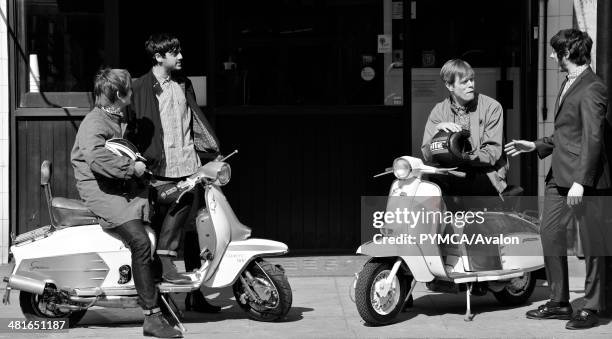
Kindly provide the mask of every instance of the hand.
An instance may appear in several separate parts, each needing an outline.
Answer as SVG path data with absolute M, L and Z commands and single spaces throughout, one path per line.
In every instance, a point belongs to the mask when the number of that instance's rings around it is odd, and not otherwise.
M 140 161 L 136 161 L 134 165 L 134 172 L 136 177 L 140 177 L 144 174 L 146 169 L 146 165 L 142 162 Z
M 504 150 L 509 156 L 515 156 L 521 154 L 521 153 L 530 152 L 534 151 L 536 147 L 534 142 L 523 140 L 514 140 L 511 142 L 506 144 Z
M 567 203 L 570 207 L 578 205 L 581 203 L 584 191 L 584 187 L 581 184 L 574 182 L 570 189 L 568 193 L 567 199 Z
M 220 154 L 219 154 L 215 159 L 214 161 L 222 161 L 220 160 L 224 158 L 224 156 Z
M 448 132 L 459 132 L 463 129 L 462 128 L 460 125 L 450 122 L 442 122 L 437 125 L 436 126 L 437 130 L 442 130 Z

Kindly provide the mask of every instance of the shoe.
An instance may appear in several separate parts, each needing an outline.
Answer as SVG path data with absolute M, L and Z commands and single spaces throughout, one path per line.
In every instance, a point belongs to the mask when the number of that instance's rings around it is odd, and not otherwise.
M 174 284 L 191 284 L 192 280 L 188 276 L 178 273 L 177 269 L 173 261 L 171 256 L 160 255 L 159 257 L 162 265 L 162 272 L 163 270 L 162 279 L 165 281 Z
M 176 329 L 170 325 L 164 317 L 161 312 L 157 312 L 149 315 L 145 315 L 143 326 L 143 335 L 161 338 L 182 338 L 183 336 L 182 332 Z
M 585 329 L 593 327 L 599 323 L 598 318 L 592 310 L 583 309 L 575 315 L 572 318 L 566 325 L 566 329 L 572 329 L 570 330 L 581 329 Z
M 414 301 L 412 296 L 411 294 L 409 298 L 406 302 L 402 310 L 402 312 L 407 312 L 411 307 L 412 309 Z
M 570 320 L 572 315 L 572 310 L 571 305 L 565 306 L 553 306 L 550 301 L 545 304 L 540 306 L 539 306 L 537 310 L 531 310 L 526 313 L 526 317 L 529 319 L 536 319 L 540 320 L 545 319 L 551 319 Z
M 185 307 L 188 312 L 192 310 L 196 312 L 205 313 L 218 313 L 221 311 L 221 307 L 209 304 L 207 300 L 199 290 L 198 290 L 187 293 L 185 301 Z

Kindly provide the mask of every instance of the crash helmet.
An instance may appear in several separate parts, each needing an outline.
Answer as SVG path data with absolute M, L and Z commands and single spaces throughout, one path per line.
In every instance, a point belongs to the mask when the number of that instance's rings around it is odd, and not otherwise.
M 145 158 L 139 153 L 137 148 L 134 144 L 127 140 L 122 138 L 111 138 L 106 141 L 105 146 L 106 149 L 119 156 L 125 156 L 135 161 L 139 161 L 146 162 L 146 158 Z
M 430 152 L 432 156 L 432 161 L 446 167 L 454 167 L 460 165 L 465 158 L 465 154 L 472 150 L 472 146 L 470 142 L 470 132 L 467 130 L 463 130 L 459 132 L 449 132 L 441 130 L 435 134 L 430 143 Z

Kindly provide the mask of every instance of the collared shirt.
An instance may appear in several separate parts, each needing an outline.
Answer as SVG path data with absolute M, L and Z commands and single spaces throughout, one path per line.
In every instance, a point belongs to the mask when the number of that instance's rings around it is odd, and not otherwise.
M 163 139 L 164 155 L 156 174 L 168 177 L 183 177 L 193 174 L 201 164 L 196 152 L 191 131 L 192 112 L 187 104 L 185 94 L 180 85 L 170 77 L 162 78 L 156 76 L 162 90 L 156 94 L 159 104 L 160 118 L 164 135 Z
M 455 122 L 461 126 L 463 130 L 470 130 L 470 116 L 469 109 L 473 101 L 469 103 L 465 106 L 461 106 L 455 103 L 452 98 L 449 98 L 452 112 L 455 114 L 456 118 Z
M 566 80 L 565 85 L 559 98 L 559 103 L 562 100 L 566 92 L 571 86 L 578 76 L 588 68 L 589 66 L 588 64 L 584 64 L 586 65 L 577 66 L 575 70 L 567 75 L 566 77 L 567 81 Z

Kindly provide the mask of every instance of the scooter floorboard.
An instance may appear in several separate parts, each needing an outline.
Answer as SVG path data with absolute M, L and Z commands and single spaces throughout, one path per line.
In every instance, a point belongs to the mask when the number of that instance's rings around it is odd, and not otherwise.
M 520 270 L 495 270 L 475 272 L 455 273 L 449 273 L 448 276 L 450 278 L 456 283 L 463 283 L 483 281 L 498 280 L 509 279 L 518 277 L 522 276 L 525 272 L 524 270 Z

